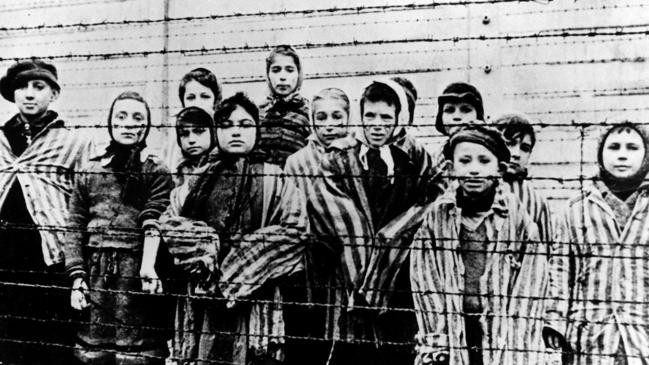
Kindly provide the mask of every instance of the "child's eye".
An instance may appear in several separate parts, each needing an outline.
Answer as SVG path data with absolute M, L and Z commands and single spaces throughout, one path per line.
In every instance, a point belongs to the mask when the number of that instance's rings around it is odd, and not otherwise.
M 375 118 L 376 116 L 376 114 L 371 112 L 368 112 L 364 114 L 364 118 L 366 119 L 370 119 L 370 120 Z
M 288 66 L 285 68 L 286 72 L 291 73 L 293 73 L 295 71 L 295 67 L 291 66 Z
M 520 146 L 521 151 L 528 153 L 530 153 L 532 151 L 532 147 L 530 145 L 526 144 L 521 144 L 521 148 Z
M 323 112 L 317 112 L 315 115 L 315 119 L 319 121 L 323 121 L 327 119 L 327 114 Z
M 190 133 L 188 130 L 183 129 L 179 131 L 179 135 L 181 138 L 184 137 L 188 137 Z
M 343 113 L 339 112 L 334 112 L 332 116 L 334 120 L 340 120 L 344 118 L 344 117 Z
M 193 128 L 192 131 L 192 133 L 199 135 L 205 133 L 206 129 L 204 128 Z
M 455 112 L 455 107 L 453 106 L 445 106 L 443 110 L 444 113 L 448 113 L 451 114 Z
M 619 150 L 621 148 L 620 144 L 616 143 L 612 143 L 608 145 L 607 149 L 612 150 Z
M 206 93 L 202 93 L 204 94 L 201 94 L 201 98 L 206 99 L 211 99 L 211 95 Z
M 472 159 L 464 157 L 466 158 L 460 158 L 458 161 L 463 164 L 467 164 L 471 162 L 471 160 Z
M 193 94 L 188 94 L 185 99 L 188 100 L 193 100 L 195 99 L 195 95 Z
M 243 122 L 242 120 L 240 124 L 242 128 L 254 128 L 255 126 L 255 125 L 254 121 L 250 120 L 244 120 Z
M 220 123 L 219 127 L 225 129 L 225 128 L 229 128 L 233 126 L 234 125 L 232 121 L 228 120 L 225 120 Z
M 124 120 L 126 118 L 126 114 L 124 113 L 120 113 L 115 115 L 115 118 L 119 120 Z
M 460 107 L 460 111 L 463 113 L 470 113 L 474 111 L 473 107 L 469 105 L 464 105 Z
M 480 157 L 479 160 L 480 163 L 483 164 L 489 164 L 491 161 L 491 159 L 487 157 Z
M 274 66 L 270 68 L 270 71 L 274 73 L 279 73 L 281 71 L 281 67 L 279 66 Z

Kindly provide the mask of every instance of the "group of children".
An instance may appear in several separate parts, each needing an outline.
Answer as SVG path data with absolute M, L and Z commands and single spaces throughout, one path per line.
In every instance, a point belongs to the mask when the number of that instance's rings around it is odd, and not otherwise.
M 55 66 L 37 59 L 15 63 L 0 81 L 1 95 L 19 108 L 0 133 L 0 235 L 4 249 L 0 259 L 0 361 L 10 364 L 163 364 L 168 357 L 180 364 L 545 364 L 548 350 L 562 352 L 564 364 L 649 364 L 649 262 L 646 246 L 649 242 L 649 190 L 644 180 L 649 170 L 649 137 L 641 126 L 628 122 L 612 126 L 603 136 L 598 149 L 599 173 L 591 187 L 569 201 L 565 214 L 551 214 L 548 203 L 528 179 L 527 166 L 537 138 L 527 117 L 514 113 L 486 122 L 482 96 L 474 86 L 461 82 L 448 85 L 438 99 L 437 130 L 448 137 L 441 151 L 428 151 L 408 130 L 415 116 L 418 89 L 406 78 L 377 79 L 366 86 L 360 98 L 360 129 L 350 129 L 350 99 L 340 88 L 325 88 L 309 101 L 299 94 L 304 74 L 298 54 L 289 46 L 277 46 L 265 60 L 270 97 L 259 107 L 242 92 L 224 99 L 216 76 L 204 68 L 194 69 L 182 78 L 178 94 L 183 108 L 176 116 L 176 140 L 183 154 L 172 171 L 145 147 L 152 124 L 150 107 L 140 94 L 127 90 L 110 105 L 107 126 L 110 144 L 99 152 L 48 108 L 61 92 Z

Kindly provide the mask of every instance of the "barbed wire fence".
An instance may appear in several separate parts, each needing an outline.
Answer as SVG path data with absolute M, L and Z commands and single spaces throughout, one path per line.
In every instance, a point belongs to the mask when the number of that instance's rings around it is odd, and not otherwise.
M 175 115 L 181 107 L 175 91 L 182 74 L 198 66 L 214 70 L 227 96 L 241 89 L 260 102 L 267 93 L 263 59 L 275 44 L 287 43 L 296 47 L 304 63 L 305 78 L 302 94 L 308 97 L 324 87 L 341 87 L 353 99 L 351 127 L 359 127 L 358 98 L 364 86 L 376 76 L 403 76 L 412 80 L 420 93 L 412 132 L 434 153 L 446 139 L 434 130 L 438 96 L 446 84 L 460 80 L 472 82 L 483 93 L 488 121 L 510 110 L 522 111 L 532 118 L 538 136 L 531 163 L 531 180 L 551 203 L 553 214 L 565 206 L 568 198 L 583 195 L 596 177 L 596 146 L 602 130 L 626 118 L 640 125 L 646 124 L 647 69 L 649 25 L 648 4 L 638 0 L 597 0 L 592 2 L 515 0 L 413 1 L 385 5 L 377 1 L 330 2 L 324 7 L 316 2 L 280 1 L 221 6 L 198 0 L 188 7 L 175 0 L 158 1 L 71 0 L 26 2 L 8 1 L 0 5 L 4 21 L 0 26 L 0 65 L 3 70 L 15 62 L 36 56 L 53 62 L 57 66 L 62 87 L 61 99 L 53 106 L 68 123 L 65 128 L 78 130 L 99 143 L 107 139 L 106 122 L 110 101 L 123 90 L 140 90 L 153 109 L 152 147 L 172 168 L 178 153 L 174 133 Z M 625 243 L 623 248 L 635 251 L 603 253 L 620 242 L 597 242 L 597 259 L 647 262 L 646 242 Z M 603 325 L 633 325 L 649 333 L 649 318 L 645 315 L 625 321 L 606 317 L 589 323 Z M 577 299 L 586 303 L 596 302 L 603 305 L 648 306 L 649 298 L 634 300 L 595 297 Z M 375 237 L 336 237 L 350 240 L 342 246 L 355 246 L 355 238 L 368 239 L 363 248 L 402 249 L 375 241 Z M 51 170 L 0 167 L 0 175 L 38 175 Z M 196 299 L 224 302 L 224 297 L 163 293 L 161 298 Z M 62 233 L 87 230 L 83 227 L 37 225 L 36 230 Z M 17 111 L 11 104 L 0 102 L 0 117 L 6 121 Z M 284 305 L 315 307 L 341 306 L 334 304 L 285 301 Z M 119 229 L 107 234 L 139 238 L 141 230 Z M 516 298 L 542 302 L 549 299 L 542 293 Z M 508 351 L 546 353 L 545 348 L 515 348 Z M 31 230 L 35 225 L 3 225 L 2 229 Z M 540 322 L 547 319 L 535 313 L 519 318 Z M 3 282 L 4 286 L 39 287 L 37 284 Z M 155 327 L 148 330 L 183 332 L 182 328 Z M 305 340 L 328 341 L 333 339 L 285 335 Z M 26 321 L 49 322 L 60 319 L 18 318 Z M 113 294 L 145 295 L 141 292 L 107 291 Z M 463 293 L 443 291 L 426 293 L 459 296 Z M 263 299 L 241 299 L 245 303 L 267 303 Z M 117 321 L 99 326 L 129 327 Z M 395 311 L 414 312 L 415 308 L 389 308 Z M 67 286 L 42 287 L 69 292 Z M 351 289 L 342 285 L 327 288 L 344 291 Z M 394 345 L 414 348 L 414 341 Z M 219 335 L 257 336 L 242 332 Z M 0 341 L 9 343 L 22 341 L 5 337 Z M 558 240 L 551 245 L 570 245 L 567 241 Z M 444 311 L 436 315 L 454 315 L 463 313 Z M 70 324 L 84 324 L 83 320 L 69 319 Z M 577 256 L 592 258 L 592 251 Z M 319 179 L 323 177 L 306 175 L 297 177 Z M 631 359 L 643 359 L 638 355 L 626 355 Z M 207 363 L 230 363 L 205 359 Z M 348 340 L 359 344 L 370 340 Z M 548 243 L 531 241 L 529 245 Z M 359 309 L 376 309 L 359 305 Z

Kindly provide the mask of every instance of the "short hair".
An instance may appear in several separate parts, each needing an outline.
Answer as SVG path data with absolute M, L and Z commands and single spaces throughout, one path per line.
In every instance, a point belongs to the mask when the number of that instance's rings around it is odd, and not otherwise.
M 345 92 L 340 89 L 336 88 L 326 88 L 321 90 L 313 96 L 312 105 L 318 100 L 331 99 L 340 101 L 343 104 L 343 108 L 349 116 L 350 110 L 350 102 L 348 97 Z M 312 106 L 312 113 L 316 112 L 315 111 Z
M 494 122 L 495 127 L 501 132 L 506 140 L 511 140 L 517 138 L 522 138 L 526 135 L 530 136 L 532 147 L 534 147 L 536 143 L 536 138 L 534 129 L 527 117 L 521 114 L 506 114 L 497 118 Z
M 361 119 L 364 113 L 364 105 L 366 101 L 373 102 L 384 102 L 391 106 L 395 106 L 395 120 L 398 120 L 398 117 L 401 110 L 401 106 L 398 94 L 391 88 L 387 85 L 379 82 L 374 82 L 367 87 L 366 87 L 362 95 L 360 102 Z
M 214 120 L 217 126 L 229 118 L 238 105 L 245 110 L 253 119 L 258 126 L 259 124 L 259 111 L 255 103 L 243 92 L 237 92 L 236 94 L 223 100 L 217 108 L 214 114 Z
M 197 68 L 184 75 L 180 82 L 179 89 L 179 98 L 183 107 L 185 107 L 184 101 L 184 97 L 186 90 L 186 86 L 190 81 L 195 81 L 208 88 L 213 92 L 215 106 L 222 100 L 222 94 L 221 87 L 215 75 L 207 69 L 203 68 Z
M 295 49 L 289 45 L 277 45 L 272 49 L 270 53 L 266 59 L 266 74 L 268 74 L 271 66 L 275 59 L 276 55 L 281 55 L 288 56 L 292 58 L 299 72 L 302 70 L 301 65 L 300 59 Z
M 408 107 L 410 118 L 409 123 L 412 124 L 414 120 L 414 114 L 417 98 L 418 100 L 418 94 L 417 90 L 412 82 L 406 78 L 396 76 L 398 77 L 392 77 L 391 80 L 395 81 L 402 87 L 403 87 L 407 97 Z

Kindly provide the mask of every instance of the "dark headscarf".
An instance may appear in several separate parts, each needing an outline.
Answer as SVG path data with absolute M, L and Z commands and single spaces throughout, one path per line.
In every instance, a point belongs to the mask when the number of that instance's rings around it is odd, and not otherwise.
M 137 198 L 132 194 L 137 194 L 130 186 L 137 185 L 142 179 L 142 167 L 141 152 L 146 146 L 146 139 L 149 133 L 151 126 L 151 115 L 149 107 L 147 103 L 139 93 L 132 91 L 126 91 L 117 96 L 111 105 L 108 118 L 108 130 L 111 140 L 106 150 L 105 157 L 110 157 L 111 159 L 108 165 L 116 172 L 116 177 L 117 181 L 123 184 L 122 195 L 122 199 L 126 201 L 131 198 Z M 112 114 L 116 101 L 130 99 L 138 101 L 144 104 L 147 112 L 147 126 L 139 141 L 132 145 L 122 145 L 115 140 L 113 133 Z
M 649 136 L 644 128 L 629 121 L 624 121 L 623 123 L 611 127 L 601 138 L 598 146 L 597 159 L 599 167 L 599 177 L 604 183 L 610 191 L 623 200 L 640 187 L 649 172 L 649 159 L 647 155 L 649 151 Z M 603 152 L 605 141 L 612 132 L 627 128 L 637 132 L 641 137 L 644 143 L 645 153 L 640 169 L 636 173 L 629 177 L 621 179 L 614 176 L 605 169 L 603 163 Z
M 478 120 L 484 120 L 484 109 L 482 96 L 475 86 L 461 82 L 449 84 L 444 90 L 443 94 L 438 97 L 438 111 L 436 117 L 436 128 L 441 134 L 448 135 L 443 123 L 443 109 L 445 104 L 451 102 L 465 102 L 472 105 L 475 108 Z
M 257 131 L 255 144 L 250 152 L 245 155 L 233 155 L 222 149 L 218 143 L 218 137 L 216 145 L 218 149 L 218 154 L 210 154 L 205 170 L 201 172 L 194 184 L 185 202 L 181 211 L 182 216 L 193 218 L 200 218 L 206 210 L 206 205 L 219 177 L 225 175 L 233 175 L 226 177 L 236 181 L 237 175 L 243 175 L 243 171 L 247 170 L 250 163 L 263 161 L 265 156 L 257 150 L 257 146 L 259 142 L 260 135 L 259 114 L 257 107 L 244 93 L 239 92 L 221 102 L 214 115 L 214 121 L 217 128 L 230 117 L 231 113 L 238 107 L 242 107 L 248 114 L 250 114 L 255 122 Z M 235 183 L 228 188 L 235 189 L 239 186 Z

